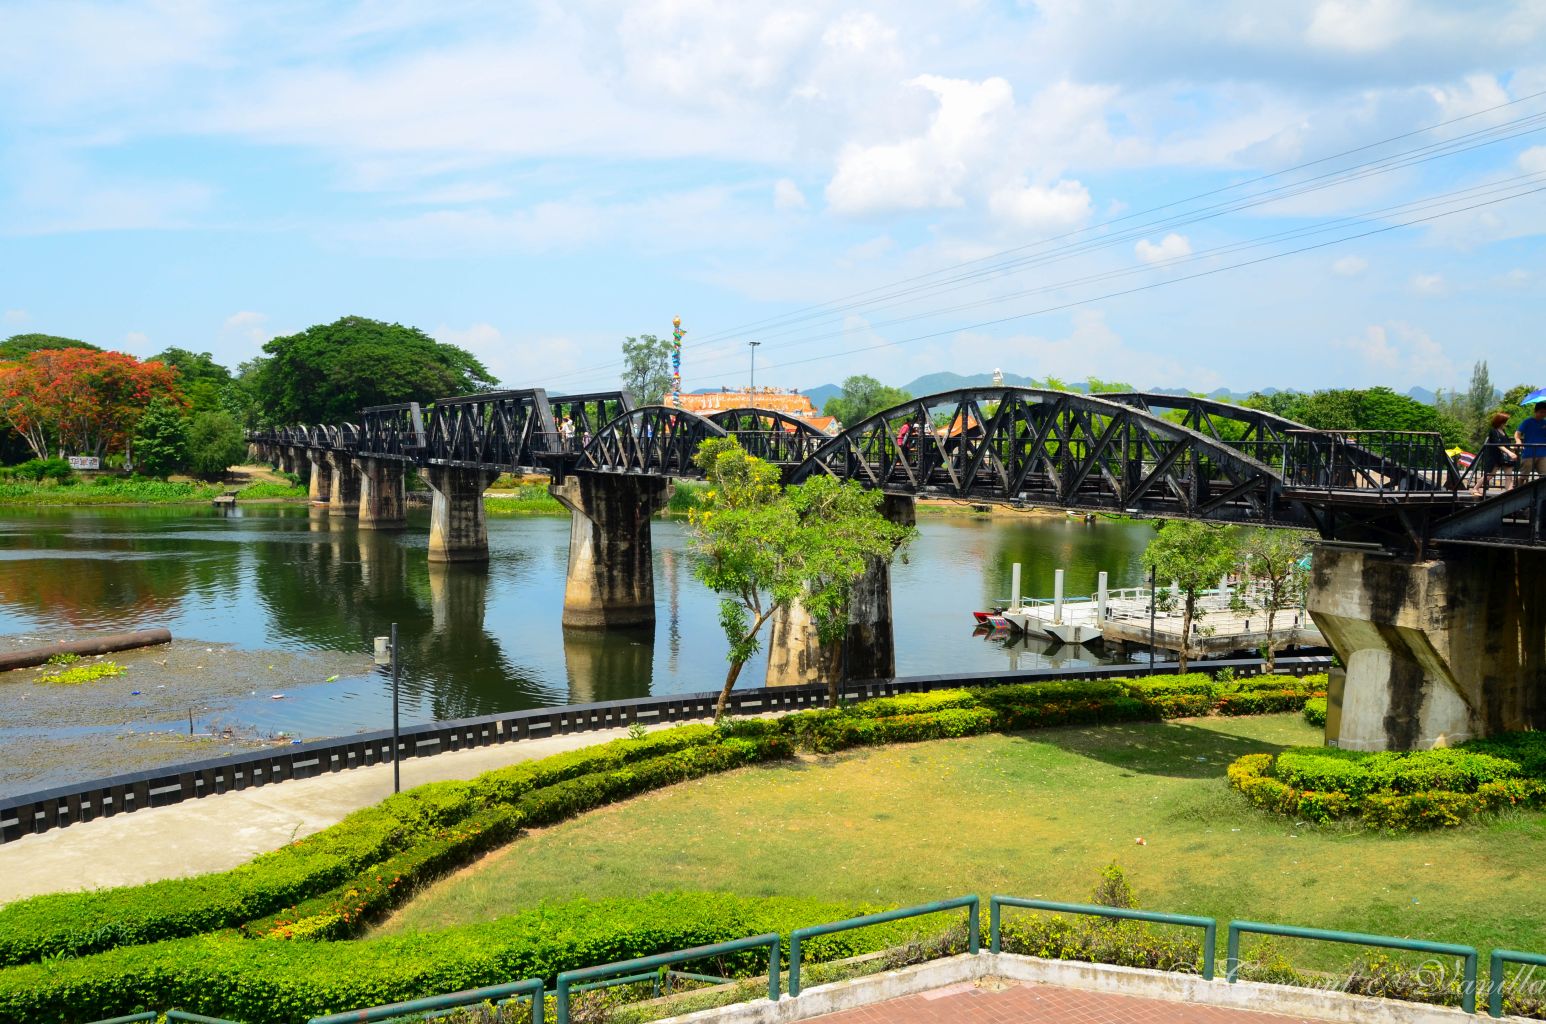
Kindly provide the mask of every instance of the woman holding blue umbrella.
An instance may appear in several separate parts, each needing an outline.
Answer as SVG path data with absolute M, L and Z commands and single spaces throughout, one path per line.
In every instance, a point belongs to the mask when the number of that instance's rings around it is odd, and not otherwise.
M 1520 451 L 1521 469 L 1525 476 L 1546 475 L 1546 389 L 1537 389 L 1521 399 L 1520 405 L 1533 405 L 1532 415 L 1521 422 L 1515 433 L 1515 441 L 1522 446 Z

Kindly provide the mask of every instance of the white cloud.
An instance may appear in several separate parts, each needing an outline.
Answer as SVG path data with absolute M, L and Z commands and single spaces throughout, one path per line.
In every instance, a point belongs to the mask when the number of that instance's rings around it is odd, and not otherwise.
M 1539 173 L 1546 172 L 1546 146 L 1533 146 L 1523 151 L 1519 156 L 1517 161 L 1520 168 L 1529 173 Z
M 1425 332 L 1409 323 L 1394 321 L 1386 324 L 1368 326 L 1361 335 L 1341 341 L 1339 346 L 1352 352 L 1364 363 L 1366 369 L 1377 374 L 1380 382 L 1402 387 L 1441 382 L 1458 379 L 1458 368 L 1439 343 Z
M 29 313 L 24 309 L 7 309 L 0 318 L 5 323 L 9 325 L 19 325 L 27 323 L 30 319 Z
M 1419 294 L 1431 296 L 1442 296 L 1448 294 L 1448 285 L 1443 275 L 1439 273 L 1418 273 L 1411 278 L 1410 287 Z
M 228 345 L 235 344 L 256 347 L 276 336 L 275 332 L 270 328 L 268 315 L 253 311 L 240 311 L 227 317 L 220 328 L 219 337 L 222 343 Z
M 794 210 L 805 209 L 808 205 L 804 193 L 794 181 L 788 178 L 782 178 L 774 183 L 773 194 L 774 208 L 780 210 Z
M 971 167 L 993 136 L 996 122 L 1013 108 L 1013 92 L 1008 82 L 996 76 L 979 82 L 923 74 L 911 83 L 933 93 L 938 103 L 925 132 L 904 141 L 871 145 L 849 144 L 839 155 L 836 170 L 824 193 L 834 212 L 851 214 L 961 206 L 964 201 L 959 191 Z
M 1348 255 L 1338 259 L 1331 264 L 1332 273 L 1342 277 L 1354 277 L 1360 275 L 1366 271 L 1369 265 L 1365 258 L 1354 255 Z
M 1019 227 L 1040 231 L 1063 231 L 1083 225 L 1091 216 L 1092 206 L 1090 193 L 1079 181 L 1064 179 L 1051 186 L 1017 184 L 1003 187 L 993 192 L 989 200 L 990 209 L 996 214 L 1009 220 Z
M 1159 243 L 1153 243 L 1146 239 L 1140 239 L 1135 246 L 1135 254 L 1145 263 L 1154 264 L 1187 256 L 1192 252 L 1191 244 L 1184 235 L 1172 232 L 1165 235 Z
M 1306 32 L 1306 39 L 1314 46 L 1354 53 L 1366 53 L 1386 49 L 1401 37 L 1408 25 L 1411 15 L 1404 0 L 1323 0 L 1315 8 Z
M 146 333 L 138 331 L 129 331 L 123 337 L 123 345 L 126 350 L 144 351 L 149 347 L 150 339 Z

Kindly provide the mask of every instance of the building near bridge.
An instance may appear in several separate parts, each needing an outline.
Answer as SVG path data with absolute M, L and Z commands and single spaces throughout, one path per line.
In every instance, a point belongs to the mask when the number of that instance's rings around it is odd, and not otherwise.
M 807 422 L 823 432 L 833 436 L 841 431 L 841 426 L 835 418 L 821 415 L 808 396 L 793 390 L 768 387 L 759 387 L 751 389 L 722 389 L 718 391 L 683 394 L 681 398 L 681 408 L 703 416 L 732 409 L 755 408 L 778 412 Z M 661 404 L 672 405 L 672 396 L 668 394 L 661 399 Z

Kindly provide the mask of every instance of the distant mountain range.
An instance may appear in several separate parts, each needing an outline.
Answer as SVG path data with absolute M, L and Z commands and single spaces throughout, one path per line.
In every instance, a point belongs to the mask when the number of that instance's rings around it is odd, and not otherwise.
M 994 380 L 991 371 L 967 376 L 951 372 L 938 372 L 919 377 L 903 386 L 903 390 L 915 396 L 919 396 L 972 387 L 990 386 Z M 801 392 L 808 396 L 819 411 L 828 399 L 842 394 L 841 385 L 828 383 Z M 1238 401 L 1248 397 L 1253 392 L 1236 392 L 1226 388 L 1217 388 L 1208 396 L 1221 401 Z M 1414 387 L 1406 392 L 1407 396 L 1426 404 L 1434 404 L 1437 399 L 1436 393 L 1428 388 Z M 1003 374 L 1003 383 L 1014 386 L 1029 386 L 1033 378 L 1007 372 Z M 1172 388 L 1150 388 L 1155 394 L 1182 395 L 1190 393 L 1185 389 Z M 1262 387 L 1261 393 L 1269 395 L 1278 393 L 1281 389 Z M 1070 384 L 1071 390 L 1084 391 L 1086 387 L 1081 383 Z

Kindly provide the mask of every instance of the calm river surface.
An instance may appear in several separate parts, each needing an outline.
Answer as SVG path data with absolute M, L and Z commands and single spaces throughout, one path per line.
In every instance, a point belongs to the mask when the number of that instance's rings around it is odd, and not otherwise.
M 493 518 L 489 524 L 491 563 L 485 568 L 430 566 L 426 559 L 427 515 L 419 511 L 402 534 L 361 532 L 351 520 L 327 519 L 301 506 L 246 506 L 228 514 L 200 508 L 54 509 L 0 514 L 0 634 L 53 638 L 164 624 L 182 641 L 229 646 L 251 660 L 315 652 L 351 656 L 340 678 L 291 687 L 282 701 L 256 690 L 198 709 L 261 732 L 316 737 L 381 727 L 389 720 L 390 688 L 381 672 L 361 668 L 359 657 L 396 620 L 402 637 L 405 723 L 462 717 L 536 706 L 718 688 L 726 667 L 714 596 L 692 578 L 681 522 L 654 523 L 657 622 L 652 632 L 598 635 L 562 630 L 560 623 L 569 527 L 566 517 Z M 1082 649 L 1009 648 L 973 635 L 970 612 L 1008 596 L 1010 563 L 1023 562 L 1027 596 L 1051 596 L 1053 569 L 1067 568 L 1069 595 L 1089 594 L 1099 570 L 1109 571 L 1112 588 L 1140 583 L 1140 555 L 1152 532 L 1143 524 L 1099 520 L 923 516 L 918 537 L 892 576 L 898 670 L 903 675 L 1093 663 L 1095 656 Z M 134 676 L 90 685 L 150 691 L 155 682 L 140 666 Z M 745 685 L 760 685 L 765 668 L 761 656 L 742 673 Z

